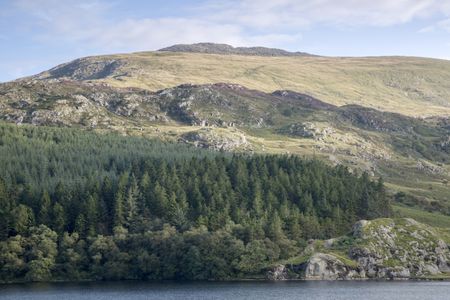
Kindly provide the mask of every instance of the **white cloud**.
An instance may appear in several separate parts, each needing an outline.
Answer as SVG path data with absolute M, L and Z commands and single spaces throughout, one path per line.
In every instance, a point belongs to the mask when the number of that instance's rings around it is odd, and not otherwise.
M 424 33 L 435 32 L 439 30 L 442 30 L 450 32 L 450 18 L 448 19 L 441 20 L 429 26 L 423 28 L 419 30 L 419 33 Z
M 206 3 L 205 10 L 209 9 L 212 14 L 211 18 L 223 21 L 234 20 L 240 24 L 249 27 L 260 28 L 294 26 L 305 26 L 320 23 L 353 26 L 359 25 L 380 26 L 386 26 L 408 22 L 415 18 L 424 18 L 437 13 L 450 13 L 450 5 L 448 1 L 436 0 L 324 0 L 281 0 L 263 1 L 259 0 L 227 1 L 217 1 Z M 219 12 L 214 14 L 214 10 Z
M 189 14 L 183 17 L 137 18 L 113 19 L 107 14 L 114 10 L 114 2 L 81 0 L 80 1 L 44 0 L 16 0 L 15 5 L 23 13 L 25 18 L 30 17 L 33 27 L 40 28 L 40 32 L 34 37 L 39 41 L 45 42 L 52 41 L 72 43 L 79 46 L 88 45 L 103 51 L 133 51 L 155 49 L 176 43 L 188 43 L 204 41 L 228 43 L 235 45 L 256 45 L 273 46 L 282 45 L 289 48 L 289 45 L 298 45 L 304 30 L 318 24 L 324 24 L 336 26 L 388 26 L 407 22 L 417 18 L 425 18 L 437 14 L 450 15 L 450 1 L 428 0 L 297 0 L 205 0 L 190 9 Z M 434 30 L 434 25 L 421 31 Z M 449 24 L 439 26 L 449 28 Z
M 35 34 L 35 39 L 40 42 L 59 41 L 71 42 L 75 44 L 88 44 L 101 50 L 116 51 L 133 51 L 155 49 L 177 43 L 190 43 L 202 41 L 227 43 L 235 45 L 257 45 L 274 46 L 281 42 L 295 42 L 301 38 L 301 34 L 288 34 L 279 32 L 248 34 L 241 25 L 233 22 L 219 22 L 203 16 L 188 17 L 143 18 L 137 19 L 129 18 L 112 22 L 107 16 L 108 11 L 113 8 L 98 1 L 94 3 L 89 1 L 71 2 L 52 0 L 19 0 L 16 7 L 32 17 L 33 25 L 42 29 L 39 34 Z

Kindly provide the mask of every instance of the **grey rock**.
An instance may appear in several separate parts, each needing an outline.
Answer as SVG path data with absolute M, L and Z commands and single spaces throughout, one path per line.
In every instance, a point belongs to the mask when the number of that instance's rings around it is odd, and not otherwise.
M 268 280 L 278 281 L 287 280 L 288 278 L 288 271 L 285 265 L 279 264 L 267 272 L 266 276 Z
M 358 270 L 350 267 L 346 265 L 340 260 L 334 256 L 329 254 L 319 253 L 315 253 L 308 261 L 305 270 L 305 279 L 310 280 L 341 280 L 360 279 L 365 277 L 364 273 L 362 273 Z

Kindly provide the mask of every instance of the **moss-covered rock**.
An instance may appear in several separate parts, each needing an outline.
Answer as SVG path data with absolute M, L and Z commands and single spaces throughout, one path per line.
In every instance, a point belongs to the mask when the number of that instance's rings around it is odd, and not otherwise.
M 382 218 L 370 221 L 362 220 L 355 224 L 351 235 L 322 242 L 315 242 L 310 244 L 296 264 L 295 258 L 286 264 L 287 269 L 296 274 L 290 278 L 302 278 L 308 280 L 317 280 L 386 279 L 430 278 L 437 276 L 446 276 L 450 271 L 450 251 L 448 246 L 438 230 L 409 218 L 395 219 Z

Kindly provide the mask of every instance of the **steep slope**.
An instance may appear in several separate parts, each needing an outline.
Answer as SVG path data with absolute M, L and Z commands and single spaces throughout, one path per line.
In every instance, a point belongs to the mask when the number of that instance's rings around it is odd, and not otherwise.
M 303 56 L 275 56 L 197 53 L 189 52 L 174 52 L 160 51 L 90 57 L 80 59 L 58 66 L 34 77 L 40 79 L 63 78 L 107 83 L 116 87 L 137 87 L 155 91 L 186 83 L 201 84 L 224 82 L 239 84 L 249 88 L 267 92 L 278 90 L 292 90 L 313 96 L 333 105 L 355 104 L 386 111 L 390 111 L 415 116 L 450 115 L 450 61 L 409 57 L 384 57 L 346 58 Z M 207 47 L 208 51 L 215 48 Z

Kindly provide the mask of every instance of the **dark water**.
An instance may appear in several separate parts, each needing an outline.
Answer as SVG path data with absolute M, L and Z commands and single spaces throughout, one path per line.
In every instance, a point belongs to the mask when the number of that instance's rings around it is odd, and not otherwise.
M 358 299 L 369 300 L 374 299 L 378 300 L 389 299 L 403 300 L 450 299 L 450 282 L 409 282 L 279 282 L 275 283 L 261 282 L 205 283 L 161 283 L 123 282 L 79 283 L 34 284 L 0 285 L 0 299 L 44 299 L 48 300 L 81 299 L 170 299 L 262 299 L 342 299 L 349 300 Z

